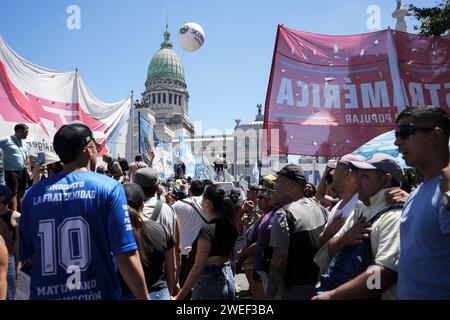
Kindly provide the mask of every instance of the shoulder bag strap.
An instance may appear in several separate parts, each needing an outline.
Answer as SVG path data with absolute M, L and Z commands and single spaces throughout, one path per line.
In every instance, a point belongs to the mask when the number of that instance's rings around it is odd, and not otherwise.
M 151 216 L 151 219 L 156 222 L 160 214 L 162 207 L 162 201 L 158 200 L 157 199 L 155 207 Z
M 205 223 L 207 223 L 208 222 L 201 213 L 196 207 L 194 204 L 185 200 L 180 200 L 180 201 L 189 205 L 195 210 Z

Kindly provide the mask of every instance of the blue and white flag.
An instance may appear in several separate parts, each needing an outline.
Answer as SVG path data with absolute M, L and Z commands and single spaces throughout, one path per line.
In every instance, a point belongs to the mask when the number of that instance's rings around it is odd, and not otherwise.
M 146 117 L 146 113 L 142 112 L 139 112 L 139 153 L 143 155 L 145 163 L 146 161 L 147 163 L 149 154 L 153 149 L 154 148 L 152 136 L 153 134 L 153 127 L 151 123 Z

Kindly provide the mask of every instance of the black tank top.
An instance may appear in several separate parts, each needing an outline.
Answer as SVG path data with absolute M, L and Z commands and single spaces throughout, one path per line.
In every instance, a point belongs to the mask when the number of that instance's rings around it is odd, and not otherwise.
M 10 233 L 11 238 L 15 243 L 16 237 L 16 230 L 12 224 L 11 222 L 11 218 L 14 211 L 12 210 L 8 210 L 8 212 L 0 216 L 6 224 Z

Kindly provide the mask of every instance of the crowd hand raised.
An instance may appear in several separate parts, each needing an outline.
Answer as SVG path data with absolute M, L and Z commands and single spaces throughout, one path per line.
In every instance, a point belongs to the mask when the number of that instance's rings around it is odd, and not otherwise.
M 406 201 L 409 195 L 410 194 L 399 188 L 394 188 L 396 189 L 391 189 L 386 191 L 385 193 L 386 201 L 391 204 L 394 204 L 403 205 Z
M 45 169 L 45 165 L 43 164 L 36 164 L 33 168 L 32 173 L 31 171 L 32 175 L 38 175 L 38 174 L 43 172 Z
M 342 236 L 342 240 L 344 241 L 345 245 L 355 245 L 362 244 L 364 240 L 368 239 L 372 230 L 371 227 L 371 223 L 366 222 L 366 218 L 362 217 Z

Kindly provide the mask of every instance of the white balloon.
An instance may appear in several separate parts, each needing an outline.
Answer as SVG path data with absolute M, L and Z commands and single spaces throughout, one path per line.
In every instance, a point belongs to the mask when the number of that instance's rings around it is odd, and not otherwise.
M 202 27 L 196 23 L 191 22 L 185 24 L 180 28 L 178 36 L 179 43 L 182 49 L 191 52 L 198 50 L 204 43 L 205 39 L 204 31 Z

